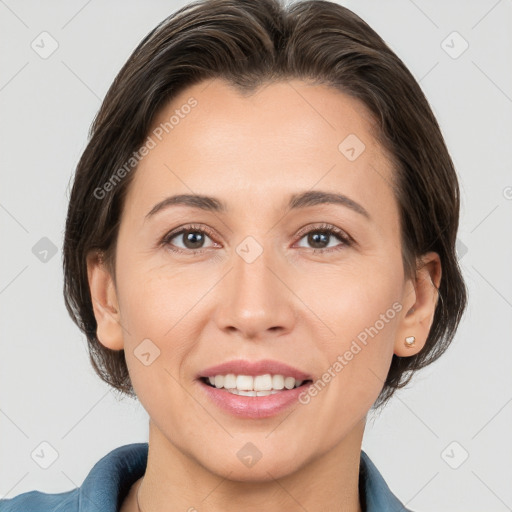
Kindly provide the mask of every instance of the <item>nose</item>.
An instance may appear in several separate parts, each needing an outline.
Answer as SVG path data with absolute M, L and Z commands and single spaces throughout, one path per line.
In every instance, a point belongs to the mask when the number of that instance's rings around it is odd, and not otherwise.
M 222 281 L 218 294 L 218 299 L 215 318 L 218 328 L 225 332 L 237 333 L 241 339 L 263 339 L 274 336 L 278 336 L 291 331 L 297 316 L 296 298 L 287 282 L 289 275 L 283 262 L 279 264 L 276 258 L 272 256 L 272 249 L 266 249 L 253 261 L 247 260 L 237 253 L 233 255 L 233 267 L 226 277 Z

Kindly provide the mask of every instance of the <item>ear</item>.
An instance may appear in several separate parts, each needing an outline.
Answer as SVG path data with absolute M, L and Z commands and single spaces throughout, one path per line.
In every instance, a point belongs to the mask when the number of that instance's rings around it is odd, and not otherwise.
M 401 318 L 394 347 L 394 352 L 397 356 L 405 357 L 417 354 L 425 345 L 434 317 L 435 311 L 439 296 L 438 291 L 441 280 L 442 269 L 439 255 L 435 252 L 428 252 L 420 259 L 415 278 L 408 280 L 405 285 L 402 303 L 404 307 L 404 314 Z M 415 336 L 415 344 L 411 347 L 407 346 L 404 339 L 411 336 Z
M 114 281 L 109 271 L 103 261 L 102 254 L 96 251 L 87 254 L 87 267 L 88 279 L 94 313 L 97 324 L 97 330 L 96 335 L 101 344 L 110 349 L 115 350 L 122 350 L 124 347 L 118 302 Z

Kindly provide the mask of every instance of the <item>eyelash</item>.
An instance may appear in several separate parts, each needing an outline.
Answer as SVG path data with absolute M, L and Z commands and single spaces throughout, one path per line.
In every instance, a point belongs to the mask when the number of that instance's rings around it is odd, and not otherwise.
M 299 241 L 306 235 L 316 232 L 321 232 L 328 235 L 332 235 L 338 238 L 343 244 L 333 248 L 315 249 L 311 249 L 312 254 L 322 254 L 336 252 L 346 247 L 351 247 L 355 243 L 353 239 L 341 230 L 330 224 L 322 224 L 306 230 L 302 230 L 298 233 Z M 211 248 L 191 249 L 186 250 L 179 248 L 174 248 L 170 242 L 174 238 L 186 232 L 199 232 L 207 235 L 213 239 L 214 237 L 212 231 L 208 228 L 202 226 L 191 224 L 183 227 L 176 231 L 172 231 L 164 236 L 159 244 L 161 246 L 166 246 L 167 249 L 175 253 L 184 254 L 194 256 L 204 252 Z

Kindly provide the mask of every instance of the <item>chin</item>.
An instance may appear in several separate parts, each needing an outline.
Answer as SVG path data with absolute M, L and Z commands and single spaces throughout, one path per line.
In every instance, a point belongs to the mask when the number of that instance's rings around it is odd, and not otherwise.
M 229 463 L 226 461 L 218 467 L 210 468 L 210 471 L 231 481 L 252 483 L 272 481 L 290 475 L 295 472 L 301 467 L 296 459 L 292 465 L 289 461 L 277 460 L 273 457 L 268 456 L 266 460 L 261 459 L 251 467 L 245 467 L 240 463 Z
M 197 460 L 209 471 L 229 480 L 243 482 L 265 482 L 291 475 L 300 469 L 306 462 L 304 452 L 297 453 L 295 449 L 283 452 L 282 446 L 274 446 L 267 441 L 258 442 L 253 435 L 254 443 L 246 438 L 242 441 L 230 440 L 232 445 L 221 453 L 212 453 L 205 461 L 203 452 Z M 299 444 L 290 440 L 290 447 L 299 446 Z

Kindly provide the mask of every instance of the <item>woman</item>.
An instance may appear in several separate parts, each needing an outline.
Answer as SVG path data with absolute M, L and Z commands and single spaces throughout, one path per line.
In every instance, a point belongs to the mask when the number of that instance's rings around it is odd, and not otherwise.
M 90 140 L 78 164 L 69 204 L 64 245 L 65 298 L 69 313 L 87 337 L 92 362 L 98 375 L 115 389 L 138 398 L 150 416 L 149 442 L 123 446 L 109 453 L 95 465 L 81 487 L 61 494 L 27 493 L 0 502 L 0 510 L 163 511 L 296 510 L 362 512 L 407 510 L 361 447 L 367 412 L 380 408 L 422 368 L 436 360 L 450 345 L 466 305 L 466 291 L 455 253 L 459 213 L 459 192 L 456 174 L 437 122 L 420 88 L 402 62 L 363 20 L 338 4 L 312 0 L 285 5 L 277 0 L 208 0 L 191 3 L 162 22 L 137 47 L 113 83 L 94 122 Z

